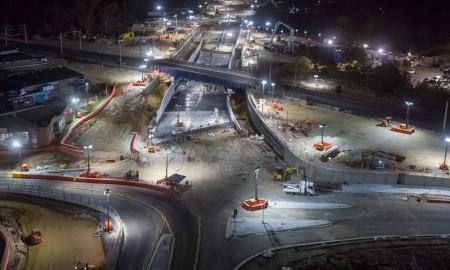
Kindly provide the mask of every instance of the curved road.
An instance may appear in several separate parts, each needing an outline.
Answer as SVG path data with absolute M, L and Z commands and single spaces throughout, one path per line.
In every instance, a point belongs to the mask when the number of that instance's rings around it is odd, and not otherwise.
M 149 261 L 154 248 L 158 240 L 160 232 L 165 224 L 157 210 L 158 210 L 167 218 L 167 222 L 175 237 L 175 243 L 172 264 L 172 269 L 182 270 L 193 268 L 196 248 L 196 223 L 188 210 L 174 197 L 147 190 L 122 186 L 95 184 L 73 183 L 58 181 L 13 179 L 3 174 L 0 177 L 0 187 L 4 191 L 10 183 L 25 183 L 29 185 L 44 187 L 42 186 L 65 190 L 69 189 L 71 193 L 79 193 L 93 200 L 104 201 L 104 197 L 103 193 L 88 191 L 94 189 L 99 192 L 107 188 L 111 188 L 111 197 L 110 201 L 111 207 L 116 210 L 121 218 L 124 225 L 125 235 L 122 251 L 119 257 L 117 269 L 143 269 Z

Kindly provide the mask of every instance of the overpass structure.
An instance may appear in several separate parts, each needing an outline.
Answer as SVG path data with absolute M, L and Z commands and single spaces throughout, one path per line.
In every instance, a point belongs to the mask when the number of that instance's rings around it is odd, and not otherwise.
M 178 61 L 165 59 L 152 59 L 149 63 L 150 67 L 157 67 L 166 73 L 170 74 L 175 77 L 215 84 L 221 85 L 226 88 L 230 88 L 243 90 L 256 87 L 258 79 L 252 75 L 247 73 L 233 71 L 223 68 L 208 66 L 192 63 L 182 63 Z
M 177 60 L 161 59 L 151 59 L 148 63 L 150 68 L 158 68 L 167 73 L 175 77 L 181 77 L 186 79 L 221 85 L 226 88 L 230 88 L 238 90 L 243 90 L 256 87 L 258 79 L 252 75 L 248 73 L 236 71 L 232 71 L 224 68 L 208 66 L 192 63 L 183 63 Z M 144 60 L 137 57 L 121 57 L 121 60 L 118 55 L 73 49 L 64 48 L 64 58 L 107 64 L 114 66 L 119 66 L 120 61 L 123 67 L 141 71 L 140 66 L 144 64 Z M 13 42 L 10 47 L 15 47 L 22 51 L 31 53 L 56 56 L 60 56 L 60 48 L 50 45 L 37 44 L 27 43 Z

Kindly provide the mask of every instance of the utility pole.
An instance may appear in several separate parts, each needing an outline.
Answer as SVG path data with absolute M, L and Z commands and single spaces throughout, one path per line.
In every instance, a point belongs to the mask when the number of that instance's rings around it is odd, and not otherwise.
M 23 25 L 24 29 L 24 39 L 25 43 L 28 43 L 27 33 L 26 24 Z
M 118 41 L 119 47 L 119 66 L 123 65 L 122 64 L 122 50 L 121 43 L 122 42 Z
M 8 46 L 8 41 L 7 32 L 7 28 L 6 24 L 4 28 L 5 40 L 5 46 Z
M 446 130 L 445 132 L 446 124 L 448 109 L 448 99 L 446 102 L 444 116 L 443 122 L 442 133 L 441 131 L 443 137 L 444 135 L 445 137 Z
M 82 41 L 82 35 L 81 37 L 82 33 L 80 29 L 79 31 L 79 50 L 82 50 L 82 43 L 81 45 Z
M 61 58 L 64 58 L 63 51 L 63 44 L 62 37 L 62 33 L 60 33 L 60 50 Z

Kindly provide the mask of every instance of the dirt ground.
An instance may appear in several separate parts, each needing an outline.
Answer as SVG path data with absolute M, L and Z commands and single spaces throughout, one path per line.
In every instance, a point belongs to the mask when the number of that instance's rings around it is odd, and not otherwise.
M 114 151 L 124 155 L 129 153 L 130 140 L 132 132 L 136 132 L 142 137 L 146 137 L 147 133 L 147 128 L 160 102 L 167 87 L 164 83 L 161 83 L 153 93 L 147 96 L 138 88 L 131 88 L 128 92 L 123 95 L 115 97 L 98 115 L 78 128 L 70 138 L 70 142 L 78 145 L 91 144 L 95 147 L 95 151 Z
M 319 107 L 308 106 L 301 102 L 282 100 L 285 110 L 269 121 L 278 131 L 282 136 L 286 138 L 294 152 L 312 161 L 317 161 L 321 153 L 312 148 L 314 143 L 321 140 L 321 131 L 317 124 L 322 123 L 326 123 L 327 127 L 324 132 L 324 140 L 337 146 L 342 150 L 362 151 L 366 150 L 377 151 L 384 151 L 406 157 L 405 161 L 395 163 L 397 169 L 404 170 L 409 170 L 409 166 L 415 166 L 415 169 L 410 171 L 435 173 L 437 167 L 443 160 L 444 149 L 445 145 L 438 134 L 432 131 L 417 128 L 415 133 L 410 135 L 393 132 L 388 128 L 377 127 L 381 120 L 358 116 L 347 113 Z M 285 120 L 287 116 L 289 121 L 310 119 L 316 122 L 315 126 L 311 131 L 308 137 L 306 137 L 300 133 L 299 137 L 295 138 L 288 128 L 284 133 L 280 127 Z M 321 164 L 325 166 L 342 166 L 339 162 L 333 160 L 330 164 Z M 271 102 L 266 104 L 265 111 L 267 115 L 273 109 L 270 106 Z M 404 119 L 394 119 L 393 123 L 398 125 L 398 121 L 404 121 Z
M 24 214 L 19 219 L 24 235 L 28 235 L 32 229 L 37 228 L 43 233 L 44 239 L 42 243 L 37 245 L 28 247 L 28 254 L 24 270 L 33 269 L 72 269 L 78 261 L 87 262 L 99 266 L 103 264 L 104 254 L 101 239 L 94 236 L 97 226 L 97 220 L 91 216 L 86 214 L 75 213 L 70 209 L 62 209 L 49 208 L 29 202 L 22 202 L 14 200 L 1 200 L 0 207 L 9 208 L 14 208 L 24 210 Z

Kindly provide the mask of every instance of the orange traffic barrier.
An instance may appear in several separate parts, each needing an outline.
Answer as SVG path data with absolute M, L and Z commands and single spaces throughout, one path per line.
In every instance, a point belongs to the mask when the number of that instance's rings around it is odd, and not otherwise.
M 317 142 L 315 143 L 314 144 L 314 148 L 319 151 L 327 150 L 331 148 L 332 146 L 332 144 L 327 142 Z
M 140 152 L 140 151 L 137 144 L 137 136 L 139 135 L 135 134 L 134 134 L 131 140 L 130 147 L 130 152 L 133 154 L 139 154 Z
M 415 128 L 411 127 L 408 127 L 405 123 L 404 125 L 403 123 L 398 126 L 396 125 L 392 125 L 391 130 L 392 131 L 407 134 L 411 135 L 411 134 L 415 132 Z
M 268 204 L 268 200 L 264 198 L 258 198 L 258 200 L 254 199 L 256 198 L 250 198 L 252 199 L 247 199 L 242 202 L 242 207 L 247 210 L 250 211 L 254 211 L 262 209 L 267 208 Z
M 80 119 L 77 123 L 73 125 L 65 135 L 61 141 L 60 144 L 65 147 L 75 150 L 79 150 L 77 146 L 67 143 L 67 141 L 74 131 L 75 130 L 80 126 L 95 116 L 102 110 L 103 110 L 116 94 L 116 87 L 114 84 L 113 89 L 111 95 L 102 102 L 94 111 Z M 68 154 L 71 151 L 67 151 Z

